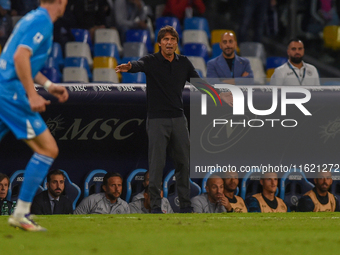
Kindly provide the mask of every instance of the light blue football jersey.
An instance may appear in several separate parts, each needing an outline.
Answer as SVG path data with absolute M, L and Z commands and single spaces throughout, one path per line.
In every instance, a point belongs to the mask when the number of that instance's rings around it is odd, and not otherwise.
M 35 77 L 37 73 L 41 70 L 51 50 L 53 39 L 53 23 L 46 9 L 39 7 L 39 8 L 30 12 L 21 19 L 16 25 L 12 33 L 6 43 L 0 57 L 0 92 L 2 87 L 12 87 L 7 89 L 14 90 L 13 85 L 17 92 L 25 93 L 23 86 L 20 83 L 15 70 L 13 56 L 19 46 L 25 47 L 31 51 L 32 55 L 30 59 L 32 71 L 32 77 Z

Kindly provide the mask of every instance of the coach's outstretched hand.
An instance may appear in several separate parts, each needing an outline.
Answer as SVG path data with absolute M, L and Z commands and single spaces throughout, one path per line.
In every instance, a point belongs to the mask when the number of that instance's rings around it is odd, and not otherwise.
M 48 90 L 48 92 L 57 98 L 58 98 L 59 102 L 62 103 L 66 102 L 69 96 L 69 95 L 65 87 L 61 85 L 58 85 L 52 84 Z
M 223 92 L 220 94 L 220 98 L 230 106 L 233 107 L 233 97 L 231 92 Z
M 117 73 L 120 72 L 128 72 L 132 67 L 132 65 L 130 61 L 126 64 L 124 64 L 118 65 L 115 69 L 115 70 Z

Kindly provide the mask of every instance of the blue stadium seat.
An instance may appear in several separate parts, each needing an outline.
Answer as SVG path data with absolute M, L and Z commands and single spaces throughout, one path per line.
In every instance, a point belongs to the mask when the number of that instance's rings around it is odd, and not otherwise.
M 146 78 L 145 74 L 141 72 L 136 73 L 132 73 L 124 72 L 122 74 L 122 83 L 146 83 Z
M 141 169 L 136 169 L 131 172 L 128 177 L 126 181 L 127 186 L 126 184 L 127 189 L 126 193 L 126 197 L 125 201 L 128 203 L 130 202 L 131 198 L 140 192 L 144 189 L 143 185 L 144 179 L 144 175 L 147 171 L 148 170 L 144 169 L 139 168 Z
M 177 189 L 176 185 L 175 170 L 173 170 L 169 172 L 165 178 L 163 183 L 163 187 L 164 197 L 168 198 L 169 201 L 172 208 L 175 213 L 180 211 L 180 205 L 178 197 Z M 200 194 L 201 194 L 201 189 L 199 185 L 190 180 L 190 198 L 191 198 Z
M 44 75 L 45 75 L 48 79 L 54 83 L 61 83 L 62 81 L 62 75 L 58 68 L 52 67 L 44 67 L 39 71 Z
M 118 47 L 116 44 L 112 43 L 96 43 L 94 46 L 94 57 L 99 57 L 104 56 L 116 58 L 118 63 L 121 63 L 121 59 L 119 54 Z
M 159 31 L 161 28 L 167 25 L 174 27 L 179 35 L 180 40 L 182 37 L 182 29 L 179 21 L 177 17 L 159 17 L 156 21 L 156 28 L 155 30 Z M 155 38 L 157 39 L 156 32 L 155 34 Z
M 199 43 L 188 43 L 183 46 L 183 54 L 187 56 L 196 56 L 201 57 L 207 62 L 209 59 L 208 49 L 206 45 Z
M 194 17 L 190 18 L 185 18 L 184 21 L 184 30 L 202 30 L 206 32 L 209 39 L 210 41 L 211 35 L 209 25 L 207 19 L 202 17 Z
M 93 46 L 89 30 L 85 29 L 81 29 L 75 28 L 77 29 L 71 29 L 71 33 L 72 33 L 74 37 L 76 42 L 80 42 L 87 43 L 90 47 L 91 51 L 93 48 Z
M 122 63 L 128 63 L 130 61 L 136 61 L 140 59 L 140 57 L 123 57 L 121 60 Z
M 207 181 L 211 174 L 212 173 L 207 173 L 203 179 L 202 178 L 202 183 L 201 187 L 202 189 L 202 193 L 205 193 L 206 191 L 206 187 L 205 189 Z M 238 195 L 239 193 L 239 187 L 237 187 L 236 192 L 235 190 L 234 195 Z
M 246 174 L 242 180 L 241 185 L 241 194 L 240 196 L 244 199 L 258 193 L 262 192 L 262 185 L 260 184 L 260 180 L 262 176 L 262 174 L 260 170 L 258 169 L 255 170 L 257 171 L 245 173 Z M 277 188 L 277 192 L 276 190 L 275 196 L 277 196 L 279 191 L 279 188 Z
M 261 59 L 263 65 L 265 66 L 266 64 L 266 52 L 263 44 L 258 42 L 242 42 L 240 45 L 240 50 L 241 56 L 246 57 L 256 57 Z
M 64 59 L 62 49 L 60 44 L 56 42 L 53 42 L 51 51 L 49 56 L 55 59 L 57 59 L 56 60 L 58 64 L 60 69 L 63 67 L 64 63 Z
M 286 63 L 289 60 L 285 57 L 268 57 L 266 61 L 266 67 L 267 69 L 274 68 L 278 67 Z
M 65 187 L 64 192 L 67 198 L 68 197 L 71 201 L 73 206 L 73 211 L 76 207 L 76 205 L 79 198 L 81 194 L 81 191 L 79 187 L 71 181 L 68 175 L 65 171 L 60 169 L 64 174 L 65 176 Z M 44 183 L 44 188 L 47 189 L 47 178 L 45 178 Z
M 92 73 L 89 66 L 87 59 L 84 57 L 67 57 L 64 59 L 64 63 L 65 67 L 81 67 L 86 69 L 89 79 L 90 80 L 92 80 Z
M 24 180 L 24 176 L 25 170 L 18 170 L 12 174 L 10 178 L 9 187 L 6 199 L 10 201 L 17 201 L 19 194 L 20 189 L 22 184 Z M 41 186 L 39 186 L 38 191 L 37 189 L 36 195 L 42 192 L 45 189 Z
M 216 43 L 212 45 L 212 58 L 214 58 L 218 56 L 222 53 L 222 51 L 220 47 L 219 43 Z
M 136 29 L 130 29 L 126 31 L 126 37 L 125 42 L 141 42 L 145 44 L 147 48 L 149 53 L 152 53 L 153 51 L 153 45 L 152 45 L 150 32 L 148 30 Z
M 304 172 L 299 169 L 290 169 L 290 171 L 284 174 L 280 181 L 280 198 L 283 199 L 287 206 L 290 207 L 291 211 L 295 211 L 296 210 L 299 198 L 303 196 L 305 193 L 314 188 L 314 185 L 306 179 Z
M 96 169 L 92 171 L 91 171 L 87 176 L 84 183 L 84 198 L 87 197 L 92 194 L 96 193 L 100 193 L 101 191 L 103 180 L 103 178 L 107 172 L 107 171 L 100 169 Z

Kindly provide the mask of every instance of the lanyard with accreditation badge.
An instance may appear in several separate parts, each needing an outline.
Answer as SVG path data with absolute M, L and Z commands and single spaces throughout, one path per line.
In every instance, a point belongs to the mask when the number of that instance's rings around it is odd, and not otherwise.
M 301 81 L 298 75 L 294 69 L 288 61 L 287 63 L 289 67 L 294 73 L 298 80 L 301 86 L 305 77 L 306 72 L 306 68 L 304 68 L 304 70 L 302 79 Z

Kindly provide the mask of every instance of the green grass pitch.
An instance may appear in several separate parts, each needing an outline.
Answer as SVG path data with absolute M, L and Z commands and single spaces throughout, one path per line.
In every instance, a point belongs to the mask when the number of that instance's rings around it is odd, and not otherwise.
M 157 254 L 161 255 L 194 254 L 328 254 L 340 254 L 340 213 L 303 213 L 257 214 L 253 213 L 243 214 L 230 213 L 228 214 L 179 214 L 157 215 L 72 215 L 36 216 L 36 221 L 49 230 L 46 232 L 32 233 L 12 228 L 7 225 L 8 216 L 0 216 L 0 252 L 7 255 L 16 254 L 74 255 L 83 254 Z

